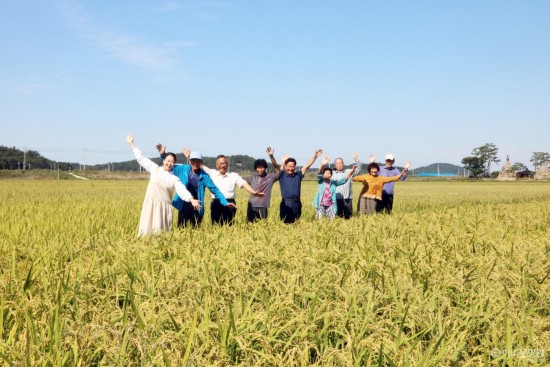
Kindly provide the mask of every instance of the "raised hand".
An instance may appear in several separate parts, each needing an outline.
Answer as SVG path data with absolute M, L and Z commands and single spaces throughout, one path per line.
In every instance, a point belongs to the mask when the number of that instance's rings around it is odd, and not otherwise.
M 275 155 L 274 154 L 274 149 L 270 147 L 267 147 L 266 151 L 269 156 Z
M 404 170 L 408 170 L 408 169 L 411 165 L 411 161 L 408 161 L 405 163 Z
M 352 177 L 355 172 L 356 168 L 356 165 L 352 165 L 352 167 L 345 177 L 347 181 L 350 177 Z
M 161 155 L 164 154 L 165 154 L 166 148 L 166 146 L 164 146 L 160 143 L 156 145 L 156 149 L 158 150 Z
M 352 155 L 353 158 L 355 162 L 359 162 L 359 156 L 357 152 L 354 152 Z
M 330 161 L 330 159 L 328 155 L 325 155 L 322 160 L 321 163 L 323 166 L 328 164 Z
M 281 159 L 281 163 L 284 167 L 286 161 L 289 157 L 289 156 L 285 154 L 285 156 L 284 154 Z
M 323 152 L 323 150 L 321 149 L 317 149 L 315 152 L 315 158 L 318 158 Z
M 133 135 L 129 134 L 127 134 L 126 139 L 127 143 L 130 144 L 134 143 L 134 139 Z
M 182 152 L 187 159 L 190 157 L 190 150 L 188 148 L 184 147 L 182 148 Z
M 375 162 L 376 158 L 374 154 L 371 154 L 369 157 L 369 162 L 371 163 Z

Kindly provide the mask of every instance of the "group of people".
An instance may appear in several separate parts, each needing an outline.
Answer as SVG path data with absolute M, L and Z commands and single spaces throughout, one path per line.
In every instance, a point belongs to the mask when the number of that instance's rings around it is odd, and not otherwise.
M 205 189 L 208 188 L 212 196 L 210 207 L 212 224 L 232 224 L 237 210 L 235 198 L 237 188 L 245 189 L 250 195 L 247 206 L 247 221 L 251 222 L 267 218 L 270 205 L 273 184 L 279 180 L 282 199 L 280 205 L 280 219 L 285 223 L 294 223 L 302 214 L 301 191 L 301 183 L 306 173 L 316 160 L 322 155 L 323 151 L 318 149 L 303 167 L 298 171 L 296 159 L 286 156 L 282 156 L 282 168 L 274 157 L 274 151 L 271 147 L 267 148 L 267 153 L 274 168 L 274 173 L 268 173 L 268 162 L 264 159 L 254 160 L 254 174 L 244 180 L 238 173 L 228 171 L 228 158 L 223 155 L 217 156 L 215 169 L 204 166 L 201 152 L 182 149 L 190 164 L 176 164 L 176 154 L 166 152 L 166 147 L 161 144 L 156 145 L 163 163 L 159 166 L 149 159 L 145 158 L 135 144 L 133 136 L 128 134 L 127 141 L 131 146 L 139 164 L 151 174 L 141 213 L 138 237 L 170 229 L 172 220 L 172 205 L 178 210 L 178 226 L 199 226 L 204 216 Z M 330 158 L 325 155 L 317 172 L 317 191 L 313 201 L 316 211 L 316 218 L 335 218 L 336 216 L 348 219 L 352 216 L 352 181 L 364 183 L 357 206 L 360 214 L 372 215 L 377 212 L 391 213 L 393 205 L 394 185 L 396 181 L 406 179 L 410 162 L 406 163 L 402 172 L 393 166 L 395 160 L 392 154 L 386 155 L 385 164 L 382 168 L 375 162 L 375 157 L 371 155 L 367 173 L 360 175 L 362 166 L 358 154 L 353 153 L 354 165 L 346 170 L 342 158 L 335 158 L 334 169 L 329 167 Z M 173 190 L 177 193 L 172 200 Z

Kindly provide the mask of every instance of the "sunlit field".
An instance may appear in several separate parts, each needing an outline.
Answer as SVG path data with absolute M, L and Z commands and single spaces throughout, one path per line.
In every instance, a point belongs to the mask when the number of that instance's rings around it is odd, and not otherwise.
M 279 187 L 276 183 L 268 221 L 251 225 L 245 223 L 247 192 L 239 190 L 237 221 L 234 227 L 211 226 L 208 206 L 203 227 L 194 230 L 186 228 L 143 239 L 136 238 L 139 217 L 147 181 L 0 180 L 0 366 L 288 366 L 544 366 L 550 359 L 550 182 L 398 182 L 393 215 L 316 221 L 312 204 L 316 183 L 304 181 L 302 193 L 303 216 L 299 224 L 285 225 L 278 220 Z

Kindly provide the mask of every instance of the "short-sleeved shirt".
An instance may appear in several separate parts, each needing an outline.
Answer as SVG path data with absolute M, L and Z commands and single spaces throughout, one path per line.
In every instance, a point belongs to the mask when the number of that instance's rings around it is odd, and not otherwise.
M 246 181 L 238 174 L 234 172 L 227 172 L 223 175 L 218 171 L 204 166 L 203 169 L 205 172 L 209 174 L 215 184 L 223 194 L 226 199 L 235 199 L 236 194 L 235 191 L 236 187 L 241 188 Z M 212 197 L 214 198 L 214 194 Z
M 262 192 L 266 195 L 263 197 L 258 197 L 251 194 L 248 201 L 251 203 L 252 207 L 256 207 L 269 208 L 270 204 L 272 188 L 275 181 L 279 180 L 279 174 L 273 173 L 269 173 L 263 176 L 257 174 L 245 179 L 252 188 L 252 189 L 256 191 Z
M 299 200 L 301 195 L 301 183 L 304 176 L 301 170 L 294 173 L 295 174 L 290 175 L 284 170 L 279 173 L 279 178 L 281 193 L 283 199 Z

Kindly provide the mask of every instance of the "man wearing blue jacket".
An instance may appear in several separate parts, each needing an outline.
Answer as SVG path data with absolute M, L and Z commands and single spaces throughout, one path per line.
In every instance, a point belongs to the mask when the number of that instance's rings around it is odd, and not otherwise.
M 382 200 L 378 204 L 377 208 L 377 212 L 381 212 L 391 214 L 393 206 L 394 192 L 394 182 L 384 184 L 382 195 Z M 389 177 L 397 176 L 401 174 L 401 171 L 395 167 L 393 167 L 395 160 L 393 154 L 387 154 L 385 157 L 385 166 L 381 167 L 379 171 L 379 175 Z M 398 180 L 403 181 L 407 178 L 408 172 L 409 171 L 405 171 L 404 175 Z
M 177 225 L 180 226 L 190 225 L 194 227 L 198 226 L 202 221 L 204 214 L 204 206 L 205 188 L 207 188 L 223 206 L 236 208 L 235 204 L 228 203 L 221 191 L 219 190 L 210 177 L 201 167 L 203 162 L 201 153 L 194 151 L 189 156 L 189 164 L 181 164 L 173 166 L 172 173 L 178 177 L 194 198 L 199 200 L 201 204 L 200 210 L 196 211 L 189 203 L 184 201 L 176 194 L 171 204 L 178 210 L 178 220 Z M 163 160 L 165 154 L 166 147 L 159 144 L 157 146 Z

